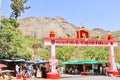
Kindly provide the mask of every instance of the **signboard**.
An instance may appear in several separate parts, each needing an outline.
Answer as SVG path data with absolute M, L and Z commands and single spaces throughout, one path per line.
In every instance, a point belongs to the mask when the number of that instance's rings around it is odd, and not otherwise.
M 57 38 L 45 38 L 45 45 L 57 45 L 61 46 L 59 45 L 64 46 L 117 46 L 117 41 L 115 40 L 100 40 L 86 39 L 67 39 L 61 38 L 63 39 Z

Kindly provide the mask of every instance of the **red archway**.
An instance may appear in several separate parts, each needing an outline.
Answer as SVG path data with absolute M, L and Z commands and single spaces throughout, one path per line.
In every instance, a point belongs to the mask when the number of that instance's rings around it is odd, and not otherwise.
M 107 39 L 103 40 L 101 40 L 93 39 L 89 38 L 89 30 L 87 30 L 83 25 L 82 28 L 76 31 L 76 38 L 56 38 L 55 36 L 55 32 L 53 31 L 51 31 L 49 36 L 48 38 L 44 38 L 44 41 L 45 45 L 50 45 L 51 47 L 51 56 L 50 60 L 51 68 L 51 72 L 47 74 L 47 77 L 50 78 L 60 78 L 60 74 L 56 71 L 56 66 L 58 62 L 56 58 L 55 57 L 56 53 L 55 55 L 55 46 L 105 46 L 109 47 L 109 54 L 110 56 L 109 57 L 111 66 L 110 64 L 110 73 L 114 75 L 115 75 L 116 71 L 115 66 L 115 61 L 114 50 L 114 46 L 117 46 L 117 40 L 114 39 L 112 35 L 113 34 L 108 34 L 108 35 Z

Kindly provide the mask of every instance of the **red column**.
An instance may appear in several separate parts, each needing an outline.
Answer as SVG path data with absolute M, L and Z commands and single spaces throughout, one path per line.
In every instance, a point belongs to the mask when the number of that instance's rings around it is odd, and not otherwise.
M 57 63 L 56 65 L 57 61 L 55 58 L 55 45 L 51 45 L 51 57 L 50 61 L 51 67 L 51 72 L 56 72 L 57 71 L 56 68 Z
M 110 60 L 110 71 L 109 69 L 108 74 L 111 74 L 115 76 L 119 76 L 120 75 L 118 71 L 116 70 L 115 61 L 114 51 L 114 47 L 112 46 L 113 45 L 109 46 L 109 52 L 110 58 L 109 56 Z
M 51 57 L 50 62 L 51 68 L 51 72 L 47 73 L 47 78 L 53 79 L 57 79 L 60 78 L 60 74 L 57 72 L 56 67 L 58 63 L 58 61 L 55 57 L 55 45 L 53 44 L 51 44 Z
M 115 60 L 114 51 L 114 47 L 113 46 L 109 46 L 109 54 L 110 58 L 109 56 L 110 60 L 110 69 L 112 70 L 116 70 L 115 65 Z

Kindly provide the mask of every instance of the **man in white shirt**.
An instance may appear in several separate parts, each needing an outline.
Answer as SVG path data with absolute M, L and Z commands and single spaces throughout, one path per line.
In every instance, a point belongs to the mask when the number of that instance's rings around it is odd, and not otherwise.
M 20 72 L 20 68 L 18 64 L 17 63 L 15 67 L 16 75 L 17 76 Z

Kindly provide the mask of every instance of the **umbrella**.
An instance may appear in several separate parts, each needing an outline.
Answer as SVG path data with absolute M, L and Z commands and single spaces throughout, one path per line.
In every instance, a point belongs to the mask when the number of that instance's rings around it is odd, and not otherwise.
M 4 64 L 0 64 L 0 68 L 6 67 L 8 66 Z

